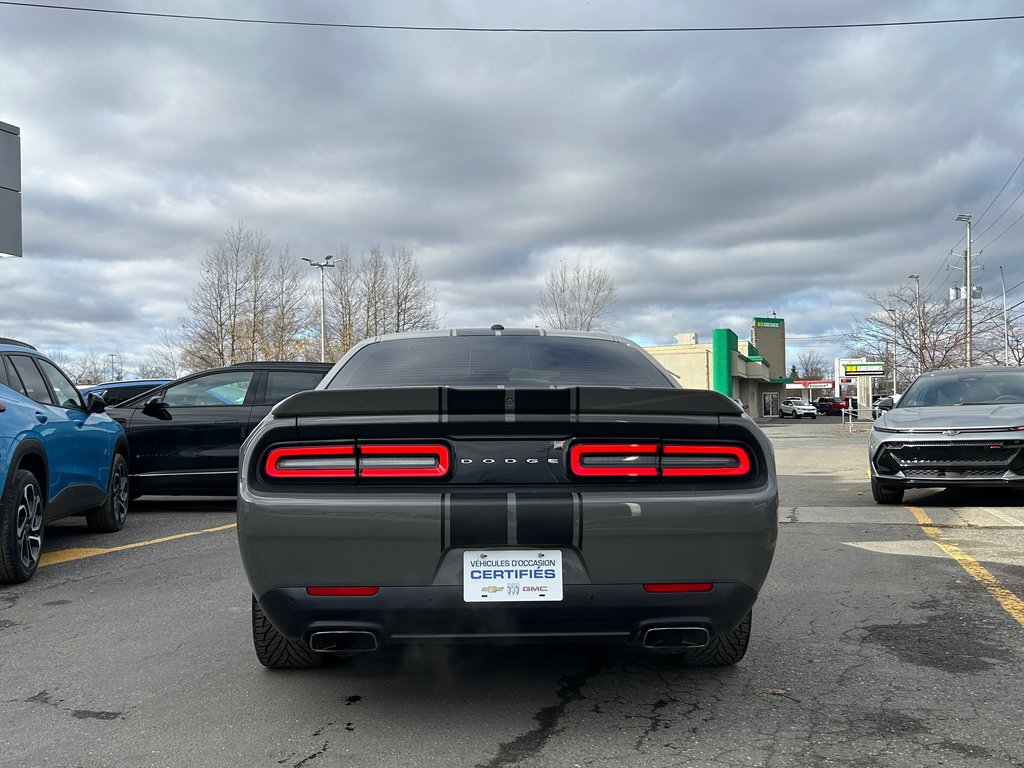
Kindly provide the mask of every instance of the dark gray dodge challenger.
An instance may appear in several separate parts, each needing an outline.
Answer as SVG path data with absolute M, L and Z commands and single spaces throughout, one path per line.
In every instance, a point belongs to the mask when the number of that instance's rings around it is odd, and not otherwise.
M 731 665 L 743 658 L 750 636 L 751 610 L 769 569 L 777 537 L 777 488 L 772 448 L 760 429 L 731 399 L 711 391 L 681 389 L 672 376 L 633 342 L 612 336 L 497 327 L 387 335 L 358 344 L 334 367 L 315 391 L 299 393 L 278 404 L 243 444 L 239 477 L 238 534 L 242 559 L 253 594 L 252 623 L 257 659 L 270 668 L 316 667 L 327 657 L 375 650 L 388 643 L 623 640 L 671 653 L 685 665 Z

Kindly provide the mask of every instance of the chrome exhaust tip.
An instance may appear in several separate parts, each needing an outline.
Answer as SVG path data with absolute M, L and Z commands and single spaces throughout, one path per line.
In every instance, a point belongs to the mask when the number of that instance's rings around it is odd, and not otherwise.
M 333 630 L 313 632 L 309 640 L 309 646 L 313 651 L 326 653 L 337 652 L 372 652 L 378 650 L 379 644 L 377 637 L 373 632 L 362 630 Z
M 643 635 L 642 644 L 644 648 L 671 649 L 689 648 L 694 649 L 706 647 L 710 641 L 711 637 L 709 631 L 703 627 L 654 627 L 646 630 Z

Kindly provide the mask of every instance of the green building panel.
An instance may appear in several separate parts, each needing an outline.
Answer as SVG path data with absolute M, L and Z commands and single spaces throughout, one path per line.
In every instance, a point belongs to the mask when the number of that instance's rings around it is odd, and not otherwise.
M 712 330 L 712 389 L 727 396 L 732 397 L 732 362 L 734 353 L 738 353 L 738 337 L 731 329 L 722 328 Z

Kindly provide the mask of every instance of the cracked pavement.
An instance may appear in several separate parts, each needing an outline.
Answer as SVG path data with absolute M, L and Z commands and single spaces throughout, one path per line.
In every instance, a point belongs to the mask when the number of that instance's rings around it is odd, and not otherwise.
M 779 768 L 1024 767 L 1024 728 L 1020 715 L 1024 630 L 978 583 L 922 533 L 909 509 L 874 505 L 865 476 L 865 435 L 843 433 L 836 420 L 765 425 L 778 453 L 781 495 L 779 545 L 776 560 L 755 612 L 750 652 L 736 668 L 708 670 L 679 668 L 674 659 L 615 644 L 490 647 L 410 647 L 342 661 L 322 671 L 267 672 L 255 660 L 249 637 L 249 600 L 231 530 L 44 568 L 31 583 L 0 589 L 0 744 L 5 764 L 31 766 L 291 766 L 478 766 L 482 768 L 608 767 Z M 948 539 L 982 563 L 1008 590 L 1024 597 L 1024 495 L 924 492 L 908 493 L 907 503 L 923 507 Z M 125 535 L 137 541 L 232 522 L 231 504 L 201 500 L 140 500 L 132 509 Z M 48 528 L 47 550 L 107 544 L 73 519 Z

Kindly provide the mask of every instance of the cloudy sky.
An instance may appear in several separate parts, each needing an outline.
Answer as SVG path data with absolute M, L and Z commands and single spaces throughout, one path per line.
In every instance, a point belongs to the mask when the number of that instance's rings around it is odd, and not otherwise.
M 620 291 L 612 331 L 648 343 L 667 343 L 676 332 L 730 326 L 746 338 L 752 316 L 776 313 L 787 320 L 791 358 L 810 348 L 829 358 L 840 350 L 842 333 L 869 310 L 868 295 L 897 287 L 919 272 L 924 294 L 939 297 L 960 275 L 943 267 L 963 232 L 956 213 L 983 214 L 1024 154 L 1024 20 L 871 29 L 609 34 L 469 33 L 324 28 L 148 18 L 0 5 L 0 120 L 21 127 L 24 258 L 0 260 L 0 330 L 50 350 L 120 352 L 135 360 L 185 313 L 203 253 L 234 223 L 242 222 L 298 256 L 321 257 L 345 243 L 355 255 L 376 243 L 409 247 L 436 288 L 447 325 L 535 325 L 537 296 L 546 272 L 564 258 L 592 258 L 608 265 Z M 95 7 L 187 14 L 358 24 L 500 27 L 709 27 L 855 23 L 1024 14 L 1015 1 L 822 3 L 818 0 L 531 1 L 349 0 L 96 0 Z M 1022 168 L 975 229 L 986 296 L 999 296 L 999 264 L 1009 285 L 1024 279 L 1024 221 L 986 247 L 1024 212 L 1024 198 L 1005 210 L 1024 187 Z

